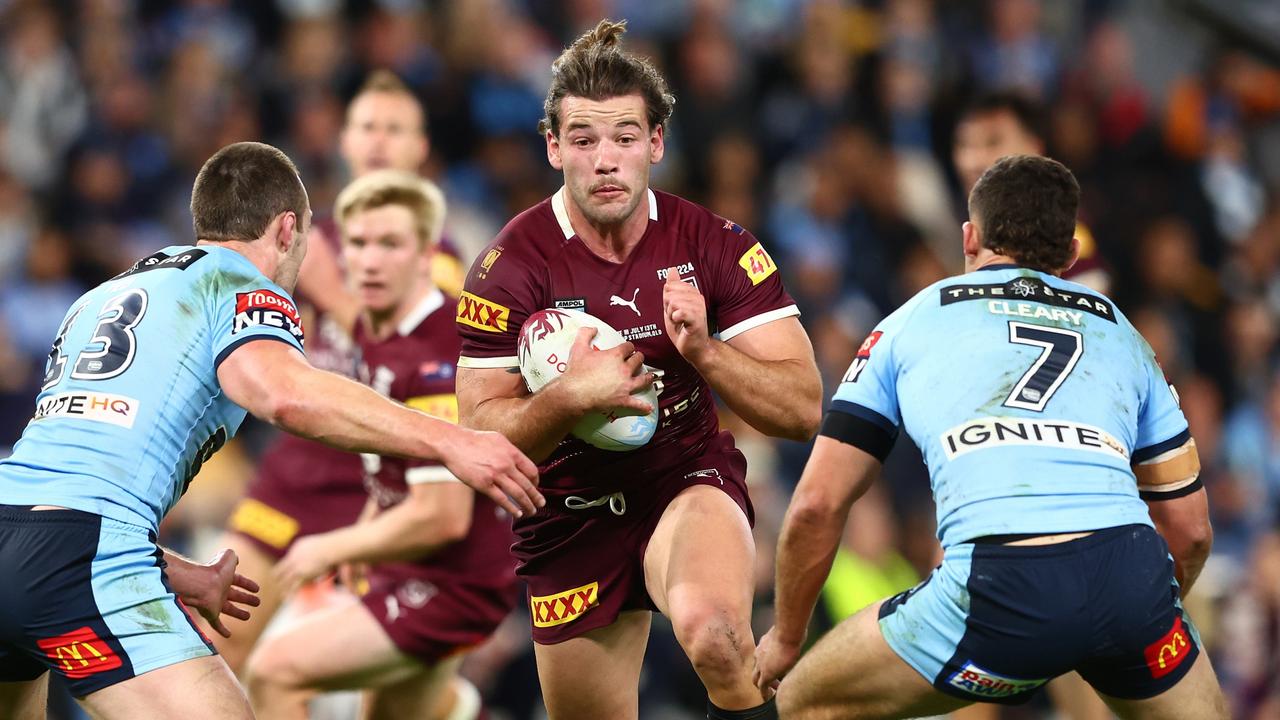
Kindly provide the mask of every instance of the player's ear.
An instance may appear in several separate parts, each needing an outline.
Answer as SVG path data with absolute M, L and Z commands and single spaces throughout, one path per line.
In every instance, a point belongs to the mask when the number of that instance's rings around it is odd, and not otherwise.
M 563 169 L 563 163 L 560 151 L 560 144 L 558 139 L 550 129 L 545 134 L 547 149 L 547 156 L 549 163 L 554 169 L 558 171 Z
M 291 211 L 285 211 L 276 216 L 270 227 L 274 229 L 274 242 L 278 250 L 282 253 L 289 253 L 295 241 L 295 232 L 298 228 L 298 219 L 295 213 Z
M 963 244 L 963 253 L 965 257 L 976 257 L 981 249 L 981 241 L 980 232 L 976 226 L 970 221 L 965 221 L 962 226 Z
M 651 159 L 651 164 L 658 164 L 662 159 L 665 152 L 664 129 L 663 124 L 657 124 L 654 128 L 650 135 Z
M 1080 239 L 1076 237 L 1073 237 L 1071 243 L 1070 254 L 1069 259 L 1065 266 L 1059 270 L 1059 274 L 1064 273 L 1076 264 L 1079 258 L 1081 243 Z

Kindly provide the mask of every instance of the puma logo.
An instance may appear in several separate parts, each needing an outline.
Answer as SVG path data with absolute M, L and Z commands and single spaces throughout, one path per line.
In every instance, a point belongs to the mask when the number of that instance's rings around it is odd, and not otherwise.
M 638 296 L 639 288 L 637 287 L 633 294 L 633 298 L 629 301 L 617 295 L 611 295 L 610 300 L 610 306 L 626 306 L 633 310 L 637 316 L 641 316 L 641 312 L 639 311 L 635 301 Z

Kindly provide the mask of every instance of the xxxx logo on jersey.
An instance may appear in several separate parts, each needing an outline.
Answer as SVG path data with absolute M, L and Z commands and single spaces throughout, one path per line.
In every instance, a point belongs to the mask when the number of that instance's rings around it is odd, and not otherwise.
M 489 301 L 465 291 L 464 291 L 458 301 L 456 322 L 488 332 L 506 332 L 510 310 L 506 307 Z
M 586 585 L 549 596 L 531 596 L 530 601 L 533 623 L 535 627 L 551 627 L 567 623 L 577 619 L 598 603 L 598 581 Z

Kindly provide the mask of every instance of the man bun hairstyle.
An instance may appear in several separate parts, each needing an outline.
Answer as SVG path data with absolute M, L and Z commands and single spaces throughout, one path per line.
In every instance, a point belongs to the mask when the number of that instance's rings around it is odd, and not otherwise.
M 553 78 L 544 103 L 544 118 L 539 122 L 538 129 L 541 134 L 560 135 L 560 102 L 568 95 L 596 101 L 632 94 L 640 94 L 645 102 L 650 130 L 667 123 L 672 113 L 675 101 L 666 81 L 649 60 L 621 50 L 621 40 L 627 22 L 604 19 L 592 30 L 579 37 L 552 64 Z
M 999 254 L 1013 258 L 1021 265 L 1045 272 L 1055 273 L 1064 270 L 1071 259 L 1071 251 L 1081 190 L 1071 171 L 1054 159 L 1030 155 L 1013 155 L 1002 158 L 985 171 L 974 187 L 969 198 L 969 216 L 976 220 L 981 230 L 983 246 Z
M 240 142 L 223 147 L 205 162 L 195 179 L 190 206 L 195 237 L 199 240 L 252 242 L 263 235 L 274 218 L 283 212 L 292 211 L 297 217 L 299 231 L 308 206 L 308 199 L 295 164 L 278 148 L 258 142 Z
M 413 215 L 417 234 L 424 246 L 435 245 L 440 239 L 443 229 L 446 207 L 444 195 L 435 184 L 412 173 L 391 169 L 385 169 L 369 173 L 355 180 L 341 191 L 335 203 L 335 215 L 345 239 L 346 233 L 345 224 L 357 213 L 389 205 L 398 205 L 409 209 Z

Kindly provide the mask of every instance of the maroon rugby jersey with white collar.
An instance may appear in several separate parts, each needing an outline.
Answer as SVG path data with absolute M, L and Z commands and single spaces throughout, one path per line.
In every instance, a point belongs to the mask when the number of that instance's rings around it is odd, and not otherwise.
M 456 366 L 460 342 L 453 320 L 455 301 L 434 288 L 385 340 L 373 339 L 362 322 L 357 323 L 355 336 L 361 351 L 360 372 L 362 381 L 383 395 L 456 424 L 458 414 L 455 387 Z M 468 582 L 501 586 L 514 580 L 514 563 L 508 551 L 513 541 L 510 516 L 487 497 L 476 493 L 469 533 L 465 538 L 414 563 L 433 577 L 464 579 Z M 406 499 L 411 484 L 460 481 L 438 462 L 409 460 L 402 458 L 364 454 L 366 489 L 384 511 Z
M 666 268 L 677 267 L 680 279 L 696 286 L 705 298 L 710 331 L 725 340 L 771 321 L 800 314 L 766 251 L 749 232 L 699 206 L 668 193 L 647 190 L 650 223 L 626 262 L 616 263 L 597 256 L 574 234 L 565 206 L 565 188 L 555 195 L 513 218 L 472 267 L 457 307 L 457 323 L 463 339 L 459 368 L 516 368 L 518 332 L 527 317 L 537 310 L 553 307 L 580 309 L 605 321 L 636 345 L 648 365 L 663 371 L 659 430 L 646 446 L 626 453 L 601 450 L 568 436 L 541 466 L 543 487 L 566 489 L 598 485 L 601 478 L 626 478 L 663 471 L 700 451 L 719 431 L 715 406 L 708 383 L 682 357 L 666 334 L 661 308 Z

